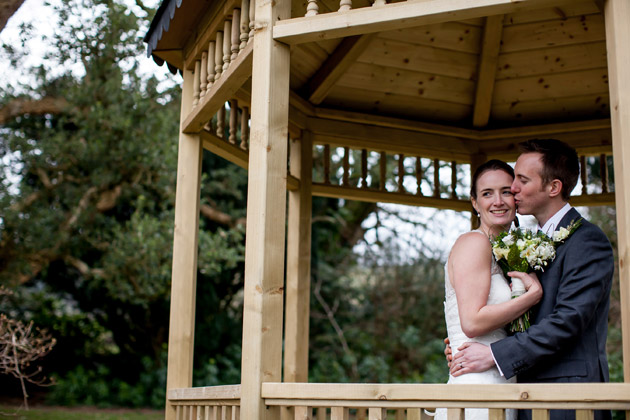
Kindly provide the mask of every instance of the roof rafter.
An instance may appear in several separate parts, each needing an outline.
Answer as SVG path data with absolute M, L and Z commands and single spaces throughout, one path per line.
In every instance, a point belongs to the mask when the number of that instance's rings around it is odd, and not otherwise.
M 490 116 L 495 79 L 497 71 L 497 65 L 501 44 L 504 15 L 493 15 L 486 18 L 480 54 L 475 97 L 473 116 L 473 127 L 482 127 L 487 126 Z

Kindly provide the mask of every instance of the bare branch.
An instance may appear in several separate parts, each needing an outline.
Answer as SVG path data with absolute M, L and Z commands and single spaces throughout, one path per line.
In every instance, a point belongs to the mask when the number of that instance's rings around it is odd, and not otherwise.
M 206 204 L 202 204 L 200 207 L 200 213 L 205 217 L 217 223 L 231 227 L 239 225 L 246 225 L 246 218 L 234 218 L 228 214 L 224 213 L 217 209 Z
M 12 119 L 22 115 L 29 114 L 39 115 L 50 114 L 60 114 L 68 104 L 64 98 L 48 97 L 44 97 L 44 98 L 37 100 L 22 98 L 16 98 L 0 109 L 0 124 L 3 124 Z

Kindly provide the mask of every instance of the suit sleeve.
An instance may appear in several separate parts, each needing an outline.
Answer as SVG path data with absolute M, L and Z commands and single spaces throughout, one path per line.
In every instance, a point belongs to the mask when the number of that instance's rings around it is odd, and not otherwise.
M 579 338 L 594 316 L 596 309 L 602 300 L 608 299 L 614 263 L 610 243 L 600 229 L 586 222 L 560 247 L 566 247 L 562 261 L 558 261 L 561 265 L 558 291 L 555 304 L 551 312 L 526 331 L 496 342 L 491 345 L 493 355 L 503 374 L 508 378 L 527 370 L 543 360 L 562 352 Z

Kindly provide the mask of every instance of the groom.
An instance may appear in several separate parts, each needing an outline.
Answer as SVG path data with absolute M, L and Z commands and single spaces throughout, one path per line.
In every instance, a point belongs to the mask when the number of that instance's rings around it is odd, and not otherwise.
M 465 343 L 453 358 L 451 372 L 455 376 L 468 373 L 484 371 L 496 365 L 506 378 L 516 376 L 520 383 L 552 383 L 607 382 L 609 377 L 606 353 L 607 324 L 614 263 L 611 246 L 605 234 L 597 227 L 583 219 L 579 228 L 558 248 L 555 260 L 539 277 L 544 290 L 543 298 L 531 311 L 531 328 L 496 342 L 489 347 L 476 343 Z M 515 165 L 515 179 L 511 187 L 520 214 L 534 216 L 543 232 L 551 236 L 555 230 L 581 219 L 580 214 L 568 204 L 570 194 L 577 183 L 579 172 L 578 156 L 574 149 L 561 141 L 535 139 L 520 144 L 521 153 Z M 551 420 L 575 419 L 574 410 L 551 410 Z M 595 411 L 596 420 L 610 420 L 611 411 Z M 532 419 L 530 410 L 519 410 L 519 420 Z

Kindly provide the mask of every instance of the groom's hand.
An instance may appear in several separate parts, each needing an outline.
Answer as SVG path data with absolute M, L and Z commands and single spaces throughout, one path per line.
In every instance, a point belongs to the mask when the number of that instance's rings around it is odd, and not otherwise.
M 450 370 L 451 375 L 455 377 L 464 374 L 485 371 L 495 366 L 495 363 L 489 347 L 478 343 L 471 342 L 467 342 L 458 348 L 458 353 L 456 353 L 451 363 Z

